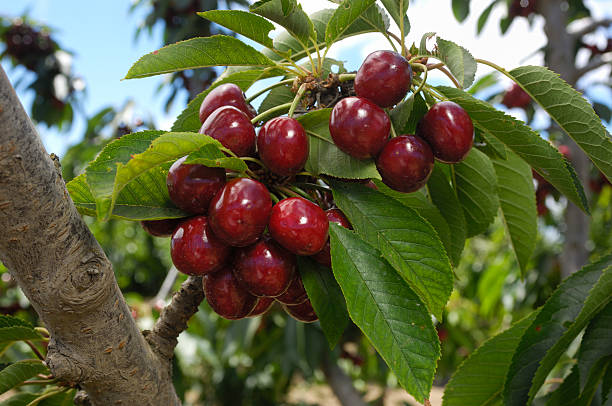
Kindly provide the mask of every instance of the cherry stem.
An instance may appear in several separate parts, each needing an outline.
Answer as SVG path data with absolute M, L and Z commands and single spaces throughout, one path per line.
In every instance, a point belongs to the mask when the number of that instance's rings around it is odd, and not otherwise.
M 288 64 L 296 68 L 300 71 L 306 75 L 310 74 L 311 72 L 304 68 L 298 65 L 292 60 L 284 55 L 283 54 L 283 53 L 273 48 L 270 48 L 272 51 L 282 58 L 287 61 Z M 285 69 L 282 65 L 278 65 L 282 67 L 281 68 Z M 294 72 L 292 71 L 292 73 L 296 73 Z M 308 52 L 307 49 L 306 52 Z
M 392 41 L 390 41 L 390 38 L 393 38 L 401 47 L 401 40 L 398 36 L 393 33 L 389 31 L 385 31 L 387 32 L 382 34 L 385 35 L 390 42 L 394 51 L 397 52 L 397 49 Z M 407 55 L 407 50 L 403 49 L 402 52 L 406 52 Z
M 275 204 L 279 202 L 279 198 L 274 194 L 273 193 L 269 193 L 272 201 L 273 201 L 274 205 Z
M 289 189 L 294 192 L 306 199 L 308 200 L 312 200 L 312 197 L 309 195 L 304 191 L 298 187 L 294 185 L 290 186 L 289 185 Z
M 58 381 L 55 377 L 54 379 L 50 379 L 32 380 L 27 380 L 18 385 L 18 386 L 31 385 L 44 385 L 56 383 Z
M 277 87 L 284 85 L 293 83 L 295 79 L 292 78 L 290 79 L 283 80 L 266 87 L 263 89 L 248 97 L 245 101 L 248 103 L 265 93 Z
M 256 158 L 250 157 L 242 157 L 241 159 L 244 161 L 249 161 L 257 163 L 260 166 L 264 168 L 265 168 L 265 164 L 260 160 Z
M 282 194 L 286 196 L 297 197 L 302 197 L 302 196 L 286 187 L 277 185 L 277 186 L 274 187 Z
M 401 47 L 404 58 L 405 57 L 407 56 L 405 45 L 405 32 L 404 15 L 400 15 L 400 19 Z M 407 0 L 400 0 L 399 3 L 399 11 L 403 10 L 404 1 L 409 1 Z
M 323 191 L 327 192 L 331 192 L 331 189 L 327 187 L 311 183 L 294 183 L 295 186 L 310 189 L 314 189 Z
M 393 124 L 392 122 L 390 128 L 391 138 L 393 138 L 397 137 L 397 134 Z
M 45 358 L 44 357 L 39 350 L 31 341 L 27 340 L 25 340 L 25 342 L 32 350 L 35 354 L 40 360 L 44 361 Z
M 306 90 L 306 85 L 304 82 L 299 88 L 295 96 L 288 112 L 288 117 L 292 117 L 297 107 Z
M 49 398 L 58 394 L 66 391 L 71 388 L 67 387 L 63 387 L 65 388 L 58 388 L 58 389 L 47 392 L 39 397 L 38 397 L 31 402 L 26 405 L 27 406 L 33 406 L 37 405 L 43 400 Z
M 231 149 L 224 147 L 220 147 L 219 149 L 234 158 L 245 160 L 245 158 L 249 158 L 250 157 L 246 157 L 242 158 L 237 156 Z M 251 177 L 255 179 L 259 179 L 259 177 L 247 167 L 245 171 L 246 174 Z
M 426 65 L 418 63 L 413 63 L 412 66 L 416 67 L 423 71 L 424 72 L 424 76 L 420 83 L 418 88 L 413 92 L 414 95 L 418 94 L 423 88 L 426 82 L 428 75 L 428 69 Z
M 354 80 L 356 76 L 356 73 L 346 73 L 338 75 L 338 79 L 340 82 L 344 82 L 352 80 Z
M 281 111 L 282 111 L 291 107 L 292 103 L 286 103 L 274 107 L 261 113 L 252 119 L 250 123 L 255 124 L 270 115 L 276 112 Z

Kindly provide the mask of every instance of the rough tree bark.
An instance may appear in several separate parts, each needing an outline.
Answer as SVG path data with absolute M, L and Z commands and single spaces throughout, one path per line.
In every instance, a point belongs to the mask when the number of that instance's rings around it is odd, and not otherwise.
M 171 359 L 177 336 L 186 326 L 186 320 L 194 313 L 203 296 L 199 278 L 189 279 L 175 296 L 153 330 L 146 337 L 138 330 L 116 282 L 111 264 L 75 208 L 68 194 L 58 166 L 46 153 L 33 125 L 24 110 L 4 71 L 0 68 L 0 230 L 0 258 L 27 297 L 51 334 L 46 361 L 55 377 L 64 382 L 78 385 L 87 392 L 91 405 L 180 405 L 171 381 Z

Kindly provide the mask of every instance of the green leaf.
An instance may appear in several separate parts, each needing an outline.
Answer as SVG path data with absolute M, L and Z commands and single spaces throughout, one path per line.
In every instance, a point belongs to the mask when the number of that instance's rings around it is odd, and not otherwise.
M 393 127 L 398 135 L 404 134 L 404 129 L 407 125 L 411 117 L 415 98 L 412 96 L 407 99 L 399 103 L 392 109 L 390 113 L 390 117 Z
M 609 366 L 603 378 L 602 383 L 602 402 L 603 406 L 612 406 L 612 367 Z
M 583 150 L 607 178 L 612 181 L 612 138 L 603 125 L 601 120 L 596 114 L 588 101 L 555 73 L 544 67 L 536 66 L 524 66 L 513 70 L 508 73 L 552 118 Z
M 41 393 L 21 392 L 16 394 L 10 398 L 0 403 L 0 406 L 22 406 L 26 405 L 43 395 L 53 390 L 53 391 L 57 390 L 57 386 L 47 387 L 47 389 Z M 70 390 L 58 393 L 37 403 L 37 406 L 70 406 L 75 405 L 73 401 L 75 394 L 75 389 Z
M 438 51 L 440 59 L 446 64 L 453 75 L 458 81 L 464 89 L 468 88 L 474 81 L 475 75 L 477 68 L 477 63 L 469 51 L 453 42 L 438 38 L 437 41 Z
M 476 127 L 475 130 L 475 139 L 483 143 L 485 145 L 479 145 L 476 147 L 489 156 L 495 159 L 500 158 L 506 161 L 507 157 L 507 152 L 504 144 L 494 137 Z
M 13 316 L 7 315 L 0 315 L 0 328 L 12 327 L 16 326 L 27 327 L 33 329 L 34 327 L 28 322 L 19 318 Z
M 190 153 L 184 164 L 200 164 L 209 167 L 225 168 L 237 172 L 244 173 L 248 168 L 246 164 L 242 159 L 234 157 L 229 157 L 219 150 L 218 144 L 214 143 L 204 145 L 199 149 Z
M 597 370 L 592 371 L 588 378 L 584 390 L 581 391 L 579 380 L 579 371 L 576 364 L 572 369 L 570 375 L 565 378 L 559 388 L 552 393 L 545 406 L 593 406 L 600 403 L 592 402 L 596 391 L 609 365 L 610 361 L 606 359 L 598 361 Z
M 447 253 L 451 251 L 452 247 L 451 240 L 450 229 L 447 222 L 440 212 L 438 208 L 430 202 L 425 194 L 422 190 L 412 193 L 404 193 L 393 190 L 380 181 L 376 179 L 374 182 L 380 192 L 395 199 L 404 205 L 413 209 L 433 226 L 437 233 L 445 248 Z
M 535 394 L 547 376 L 571 342 L 594 316 L 612 299 L 612 255 L 609 255 L 594 263 L 586 266 L 566 279 L 557 289 L 544 305 L 537 317 L 526 331 L 521 340 L 514 355 L 506 380 L 504 391 L 505 404 L 509 406 L 522 406 L 530 404 Z
M 329 118 L 331 113 L 331 109 L 322 109 L 311 112 L 299 117 L 298 120 L 304 128 L 309 136 L 310 150 L 308 160 L 305 166 L 306 170 L 316 175 L 321 174 L 329 175 L 334 177 L 350 179 L 366 179 L 370 178 L 381 179 L 373 160 L 359 160 L 345 153 L 335 146 L 329 132 Z
M 106 145 L 93 162 L 90 163 L 85 170 L 87 183 L 96 203 L 97 218 L 108 218 L 112 210 L 112 199 L 113 191 L 117 169 L 117 165 L 121 163 L 127 163 L 131 158 L 133 154 L 144 152 L 151 144 L 154 140 L 164 133 L 163 131 L 143 131 L 122 136 L 121 138 Z
M 582 339 L 580 348 L 578 354 L 578 362 L 577 367 L 579 371 L 580 390 L 584 389 L 589 372 L 593 370 L 596 363 L 602 359 L 612 356 L 612 303 L 609 303 L 589 324 Z
M 349 314 L 354 323 L 362 330 L 397 377 L 399 384 L 421 402 L 430 395 L 436 363 L 440 353 L 438 338 L 430 316 L 418 297 L 388 263 L 380 258 L 381 253 L 363 241 L 353 232 L 335 224 L 330 224 L 330 236 L 333 271 L 345 297 Z
M 495 109 L 487 103 L 479 100 L 460 90 L 444 86 L 439 86 L 435 88 L 449 99 L 459 104 L 467 111 L 475 126 L 479 128 L 482 132 L 498 139 L 524 160 L 558 190 L 567 196 L 570 200 L 584 211 L 588 213 L 588 204 L 582 188 L 570 163 L 563 159 L 558 150 L 522 122 Z
M 274 107 L 291 102 L 295 97 L 295 93 L 292 92 L 290 86 L 280 86 L 271 90 L 265 97 L 260 105 L 260 111 L 266 111 Z M 267 117 L 271 118 L 287 113 L 283 111 L 279 111 Z
M 427 46 L 427 40 L 431 39 L 432 38 L 436 35 L 436 32 L 428 32 L 424 34 L 423 34 L 420 41 L 419 50 L 419 55 L 431 55 L 431 54 L 427 49 L 426 44 Z
M 334 201 L 349 219 L 354 228 L 364 240 L 380 250 L 383 256 L 396 270 L 425 304 L 431 313 L 440 319 L 453 287 L 453 277 L 449 260 L 442 244 L 434 228 L 412 209 L 385 195 L 359 184 L 331 181 Z
M 233 37 L 222 35 L 216 35 L 211 37 L 195 38 L 169 45 L 142 57 L 129 69 L 125 79 L 141 78 L 161 74 L 191 69 L 215 66 L 271 66 L 276 65 L 273 61 L 250 46 Z
M 381 0 L 384 6 L 398 26 L 399 28 L 403 18 L 404 24 L 404 34 L 407 35 L 410 30 L 410 24 L 408 18 L 406 14 L 409 7 L 409 0 Z
M 406 134 L 415 134 L 416 128 L 418 123 L 421 119 L 427 112 L 429 110 L 425 101 L 425 100 L 420 93 L 412 97 L 413 103 L 411 111 L 407 121 L 401 133 Z
M 493 0 L 481 14 L 478 19 L 477 24 L 477 35 L 479 35 L 482 31 L 488 19 L 490 14 L 494 7 L 499 1 L 500 0 Z
M 15 317 L 6 315 L 0 315 L 0 344 L 23 340 L 35 340 L 43 338 L 34 328 L 30 323 Z
M 336 346 L 348 324 L 349 319 L 345 301 L 339 286 L 334 278 L 331 269 L 317 263 L 310 258 L 304 257 L 298 257 L 298 265 L 301 277 L 309 298 L 317 316 L 331 350 Z
M 332 45 L 349 27 L 352 23 L 358 19 L 362 13 L 375 3 L 375 0 L 344 0 L 335 11 L 328 23 L 325 33 L 325 41 L 328 47 Z
M 470 10 L 470 0 L 452 0 L 452 7 L 453 13 L 455 17 L 459 22 L 463 22 L 469 14 Z
M 269 32 L 275 29 L 274 25 L 266 19 L 251 13 L 239 10 L 211 10 L 196 13 L 201 17 L 211 21 L 229 29 L 269 48 L 273 48 L 273 40 L 269 36 Z
M 308 45 L 310 38 L 316 38 L 312 21 L 295 0 L 288 0 L 289 8 L 283 8 L 282 0 L 265 0 L 257 2 L 250 6 L 250 11 L 256 14 L 260 15 L 273 21 L 284 27 L 292 36 L 299 40 L 304 47 Z
M 3 394 L 17 385 L 40 373 L 49 372 L 48 368 L 39 360 L 24 360 L 13 363 L 0 371 L 0 394 Z
M 459 210 L 460 204 L 457 196 L 448 179 L 441 168 L 441 164 L 436 164 L 428 182 L 427 187 L 432 201 L 445 219 L 450 229 L 450 248 L 448 251 L 451 261 L 455 266 L 459 264 L 467 235 L 467 226 L 463 210 Z
M 507 160 L 492 160 L 497 177 L 497 192 L 506 229 L 512 243 L 513 248 L 521 270 L 521 275 L 524 279 L 529 259 L 535 248 L 537 233 L 537 214 L 532 172 L 528 164 L 512 152 L 508 151 Z
M 492 72 L 482 76 L 477 80 L 473 83 L 467 91 L 468 93 L 473 95 L 480 91 L 491 87 L 498 83 L 497 72 Z
M 499 206 L 499 202 L 497 194 L 497 183 L 495 170 L 491 161 L 486 155 L 478 150 L 473 148 L 464 160 L 459 163 L 454 165 L 456 184 L 459 201 L 461 202 L 467 225 L 467 236 L 470 237 L 483 233 L 494 220 L 497 214 Z
M 539 312 L 535 311 L 515 324 L 505 331 L 487 340 L 470 355 L 458 368 L 446 386 L 443 397 L 443 406 L 488 406 L 500 401 L 505 378 L 514 352 L 524 332 Z

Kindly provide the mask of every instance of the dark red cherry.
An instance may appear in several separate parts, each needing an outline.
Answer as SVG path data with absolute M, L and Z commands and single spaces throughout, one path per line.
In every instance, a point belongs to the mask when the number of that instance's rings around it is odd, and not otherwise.
M 517 83 L 513 83 L 509 90 L 505 93 L 502 102 L 502 104 L 509 108 L 520 108 L 525 107 L 531 103 L 531 98 Z
M 170 197 L 174 204 L 181 209 L 190 213 L 197 214 L 206 214 L 210 203 L 213 198 L 223 187 L 226 181 L 226 174 L 224 168 L 212 168 L 197 164 L 183 164 L 187 157 L 186 156 L 177 160 L 171 167 L 167 176 L 167 186 Z
M 446 163 L 456 163 L 464 159 L 469 152 L 473 144 L 474 132 L 473 123 L 466 111 L 456 103 L 450 101 L 446 101 L 435 104 L 418 123 L 416 135 L 421 137 L 429 144 L 436 159 Z
M 231 248 L 221 241 L 213 234 L 207 217 L 203 216 L 196 216 L 184 221 L 179 226 L 172 235 L 171 244 L 171 254 L 172 260 L 177 269 L 183 273 L 190 275 L 201 275 L 216 272 L 226 263 L 231 252 Z
M 301 197 L 293 197 L 282 200 L 273 207 L 268 226 L 271 237 L 290 251 L 299 255 L 312 255 L 318 253 L 323 248 L 328 237 L 328 232 L 329 224 L 325 212 L 317 205 Z
M 240 319 L 245 317 L 251 313 L 257 304 L 257 298 L 249 293 L 238 281 L 235 277 L 230 267 L 226 267 L 218 272 L 212 274 L 206 275 L 203 280 L 204 291 L 206 299 L 211 308 L 219 315 L 227 319 Z
M 260 182 L 247 178 L 237 178 L 227 183 L 223 189 L 212 200 L 209 210 L 209 215 L 212 228 L 215 234 L 229 245 L 241 247 L 253 244 L 263 233 L 267 225 L 272 207 L 272 203 L 268 189 Z
M 284 310 L 292 317 L 298 321 L 306 323 L 310 323 L 318 320 L 318 317 L 315 312 L 310 301 L 311 300 L 307 300 L 301 304 L 295 305 L 283 305 Z
M 256 304 L 254 308 L 246 317 L 255 317 L 261 315 L 265 313 L 270 309 L 274 302 L 274 298 L 264 297 L 259 297 Z
M 398 191 L 406 193 L 413 192 L 424 186 L 432 172 L 434 165 L 434 157 L 430 147 L 425 141 L 418 137 L 413 135 L 402 135 L 388 141 L 376 160 L 376 165 L 384 183 L 391 188 Z
M 181 222 L 185 220 L 184 218 L 179 218 L 177 219 L 148 220 L 139 222 L 143 228 L 143 229 L 153 236 L 158 237 L 170 237 Z
M 225 147 L 229 149 L 239 157 L 252 155 L 255 151 L 255 141 L 256 137 L 254 127 L 245 113 L 232 106 L 223 106 L 211 113 L 201 127 L 198 133 L 207 135 L 219 141 Z
M 256 296 L 276 297 L 286 291 L 294 276 L 296 265 L 296 256 L 282 247 L 270 238 L 265 238 L 252 245 L 239 250 L 235 264 L 234 272 L 237 278 L 250 293 Z
M 296 276 L 290 284 L 286 291 L 281 295 L 274 298 L 279 302 L 284 304 L 295 305 L 300 304 L 308 299 L 307 293 L 303 285 L 302 277 L 296 272 Z
M 369 100 L 357 97 L 348 97 L 343 99 L 335 105 L 332 111 L 329 124 L 330 133 L 334 142 L 339 149 L 356 158 L 363 159 L 375 157 L 383 147 L 390 133 L 390 121 L 385 111 Z
M 349 229 L 353 229 L 349 221 L 341 210 L 333 208 L 335 209 L 330 209 L 325 212 L 329 222 L 333 222 L 343 227 Z M 332 267 L 331 266 L 330 244 L 328 239 L 323 249 L 318 253 L 312 257 L 319 263 L 328 267 Z
M 271 172 L 283 176 L 291 176 L 297 174 L 304 166 L 308 158 L 309 150 L 309 141 L 304 129 L 298 121 L 292 118 L 286 117 L 276 117 L 266 122 L 261 128 L 257 137 L 257 149 L 261 160 Z
M 408 61 L 403 56 L 396 52 L 385 50 L 379 50 L 368 55 L 357 72 L 354 83 L 355 92 L 358 97 L 362 97 L 368 99 L 383 108 L 392 106 L 400 102 L 406 95 L 410 88 L 412 80 L 412 70 Z
M 205 97 L 200 107 L 199 114 L 200 122 L 204 123 L 211 113 L 220 107 L 225 106 L 233 106 L 244 112 L 250 119 L 254 118 L 257 114 L 255 110 L 245 99 L 244 94 L 238 86 L 232 83 L 227 83 L 216 87 Z

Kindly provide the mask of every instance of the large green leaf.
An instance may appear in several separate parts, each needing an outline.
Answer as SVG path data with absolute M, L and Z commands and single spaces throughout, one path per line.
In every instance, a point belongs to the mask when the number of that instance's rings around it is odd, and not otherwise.
M 438 319 L 442 319 L 442 313 L 453 287 L 453 277 L 448 257 L 434 228 L 412 209 L 385 195 L 359 184 L 335 181 L 331 183 L 335 203 L 346 214 L 354 228 L 364 240 L 380 250 L 384 258 L 390 263 L 421 299 L 427 307 Z
M 408 18 L 406 14 L 409 7 L 409 0 L 381 0 L 384 6 L 398 26 L 399 28 L 403 19 L 404 29 L 404 35 L 408 34 L 410 30 L 410 24 Z
M 321 109 L 306 114 L 298 118 L 298 120 L 309 135 L 310 149 L 308 160 L 305 166 L 306 170 L 316 175 L 323 174 L 339 178 L 354 179 L 366 179 L 371 178 L 380 179 L 380 175 L 377 170 L 373 160 L 360 160 L 350 156 L 342 151 L 334 144 L 329 131 L 329 118 L 331 113 L 331 109 Z
M 350 26 L 354 22 L 358 19 L 362 13 L 375 3 L 375 0 L 344 0 L 338 7 L 328 22 L 325 34 L 325 41 L 328 47 L 332 45 Z
M 250 6 L 250 11 L 272 20 L 282 26 L 293 36 L 300 41 L 303 46 L 307 47 L 310 40 L 316 38 L 312 21 L 295 0 L 264 0 L 257 2 Z M 290 3 L 289 9 L 282 6 L 284 1 Z
M 442 164 L 437 163 L 434 169 L 427 184 L 430 197 L 437 208 L 445 219 L 450 229 L 450 248 L 448 251 L 450 259 L 455 266 L 459 264 L 467 235 L 467 227 L 465 217 L 462 210 L 460 210 L 460 203 L 455 191 L 441 168 Z
M 269 32 L 275 29 L 274 25 L 266 19 L 251 13 L 239 10 L 212 10 L 208 11 L 196 13 L 202 17 L 227 28 L 252 40 L 269 48 L 273 48 L 273 40 L 269 36 Z
M 39 360 L 23 360 L 11 364 L 0 371 L 0 394 L 2 394 L 19 384 L 40 373 L 49 372 L 48 368 Z
M 6 315 L 0 315 L 0 344 L 23 340 L 35 340 L 43 338 L 34 328 L 31 324 L 18 318 Z
M 380 258 L 381 253 L 358 237 L 355 233 L 331 223 L 330 234 L 333 273 L 343 292 L 350 317 L 369 339 L 397 377 L 400 384 L 420 402 L 427 398 L 431 389 L 437 359 L 440 353 L 438 338 L 430 316 L 418 297 L 388 263 Z
M 590 372 L 594 369 L 596 363 L 602 359 L 612 356 L 612 303 L 609 303 L 589 324 L 582 339 L 578 355 L 578 362 L 577 366 L 579 373 L 580 389 L 583 390 Z
M 572 341 L 586 325 L 590 319 L 612 299 L 612 255 L 608 255 L 597 262 L 587 266 L 566 279 L 557 289 L 542 308 L 538 316 L 526 331 L 521 340 L 514 355 L 506 380 L 503 397 L 507 406 L 524 406 L 530 404 L 535 394 L 560 357 Z
M 498 159 L 492 160 L 497 177 L 497 191 L 505 226 L 512 243 L 513 248 L 524 278 L 530 256 L 535 248 L 537 233 L 537 214 L 532 172 L 528 164 L 512 152 L 507 151 L 507 160 Z
M 470 0 L 452 0 L 452 7 L 453 13 L 455 17 L 459 22 L 463 22 L 469 14 L 470 10 Z
M 459 104 L 467 111 L 475 126 L 479 128 L 482 132 L 498 139 L 524 160 L 558 190 L 567 196 L 570 200 L 584 211 L 588 213 L 588 204 L 582 188 L 570 163 L 565 160 L 558 150 L 522 122 L 497 110 L 487 103 L 479 100 L 461 90 L 444 86 L 439 86 L 435 88 L 449 99 Z
M 486 341 L 471 354 L 458 368 L 445 388 L 443 399 L 443 406 L 490 406 L 500 401 L 505 378 L 514 352 L 524 332 L 534 319 L 538 312 L 536 311 L 515 324 L 510 328 Z
M 348 324 L 349 319 L 345 301 L 341 291 L 330 269 L 316 262 L 310 258 L 304 257 L 298 257 L 299 270 L 305 288 L 331 349 L 336 346 Z
M 455 177 L 458 196 L 462 206 L 466 221 L 467 227 L 467 236 L 470 237 L 483 233 L 493 221 L 496 217 L 499 206 L 499 202 L 497 194 L 497 183 L 495 170 L 491 161 L 485 154 L 474 148 L 473 148 L 465 159 L 454 166 Z
M 610 135 L 588 101 L 555 73 L 542 66 L 524 66 L 513 70 L 508 73 L 551 117 L 584 151 L 607 178 L 612 181 L 612 139 Z
M 211 37 L 195 38 L 169 45 L 142 57 L 130 68 L 125 78 L 127 79 L 140 78 L 190 69 L 214 66 L 271 66 L 276 65 L 273 61 L 252 47 L 233 37 L 222 35 L 216 35 Z
M 449 69 L 464 89 L 467 89 L 474 81 L 475 75 L 477 68 L 477 63 L 469 51 L 453 42 L 438 38 L 437 41 L 438 53 L 441 60 L 447 65 Z

